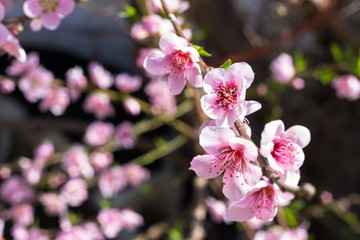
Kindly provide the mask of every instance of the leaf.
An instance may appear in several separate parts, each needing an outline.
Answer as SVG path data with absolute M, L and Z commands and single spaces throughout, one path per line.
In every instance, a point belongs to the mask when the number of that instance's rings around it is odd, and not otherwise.
M 303 71 L 307 68 L 308 64 L 307 60 L 305 59 L 304 58 L 302 53 L 298 51 L 294 55 L 294 64 L 297 71 L 297 72 L 301 72 Z
M 211 54 L 204 50 L 205 49 L 201 46 L 195 45 L 196 44 L 191 44 L 191 46 L 195 48 L 198 52 L 200 55 L 208 57 L 212 56 L 212 54 Z
M 314 78 L 318 79 L 324 85 L 328 85 L 334 78 L 337 74 L 333 71 L 329 69 L 327 69 L 325 70 L 320 71 L 322 70 L 315 71 L 314 76 Z
M 337 43 L 331 43 L 330 46 L 330 50 L 333 57 L 335 61 L 335 62 L 339 62 L 343 60 L 343 56 L 342 51 L 340 47 Z
M 225 69 L 225 70 L 229 68 L 231 66 L 232 62 L 230 59 L 227 60 L 219 67 L 224 69 Z
M 285 212 L 285 218 L 288 224 L 291 228 L 295 228 L 299 225 L 297 220 L 296 217 L 296 211 L 292 209 L 288 208 L 285 208 L 284 214 Z
M 72 212 L 69 211 L 67 214 L 67 216 L 69 220 L 73 225 L 77 225 L 82 222 L 82 219 L 80 215 L 76 213 Z
M 126 11 L 122 11 L 118 13 L 118 17 L 123 18 L 133 18 L 137 16 L 137 11 L 135 7 L 131 6 L 126 4 L 124 7 L 124 10 Z
M 104 199 L 100 199 L 102 200 L 99 200 L 98 204 L 100 207 L 101 208 L 111 208 L 112 206 L 112 205 L 111 201 Z

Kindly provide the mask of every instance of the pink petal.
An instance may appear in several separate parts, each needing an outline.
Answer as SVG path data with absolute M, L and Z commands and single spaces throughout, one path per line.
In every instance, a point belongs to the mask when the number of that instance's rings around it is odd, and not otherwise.
M 244 113 L 240 111 L 234 111 L 226 112 L 224 111 L 220 108 L 222 110 L 222 114 L 220 115 L 219 113 L 218 117 L 219 116 L 216 120 L 216 124 L 219 126 L 229 126 L 233 125 L 236 120 L 240 118 L 245 118 L 244 117 L 239 115 Z M 242 120 L 244 119 L 240 119 Z
M 243 102 L 244 106 L 246 109 L 246 114 L 244 115 L 250 115 L 250 114 L 255 112 L 259 110 L 262 107 L 260 103 L 259 102 L 250 100 L 251 101 L 245 101 Z
M 244 62 L 238 62 L 240 63 L 235 63 L 230 66 L 226 71 L 225 75 L 224 76 L 225 79 L 240 79 L 245 82 L 245 87 L 248 88 L 249 88 L 254 79 L 254 73 L 250 65 Z
M 299 169 L 295 171 L 286 171 L 285 174 L 284 181 L 286 185 L 293 186 L 297 186 L 299 182 L 300 178 L 300 171 Z
M 2 4 L 1 2 L 0 4 L 0 21 L 2 21 L 5 15 L 5 9 L 3 5 Z
M 34 32 L 39 31 L 41 30 L 42 26 L 42 20 L 38 18 L 35 18 L 37 19 L 33 19 L 30 23 L 30 26 L 31 28 Z
M 231 174 L 225 174 L 224 177 L 230 177 L 226 182 L 226 184 L 224 180 L 223 191 L 224 195 L 231 201 L 238 201 L 244 197 L 247 192 L 248 192 L 249 188 L 247 184 L 243 182 L 243 178 L 238 178 L 235 176 L 231 177 L 229 175 Z
M 227 216 L 228 216 L 229 219 L 233 221 L 242 222 L 246 221 L 254 217 L 254 215 L 250 210 L 248 206 L 248 204 L 249 198 L 244 198 L 244 199 L 238 202 L 236 202 L 229 207 Z
M 165 56 L 160 50 L 152 50 L 146 58 L 145 58 L 143 66 L 144 66 L 145 70 L 152 74 L 156 75 L 160 75 L 164 74 L 166 70 L 165 68 L 165 64 L 164 60 Z
M 0 45 L 3 45 L 6 41 L 7 43 L 10 34 L 9 30 L 2 24 L 0 22 Z
M 40 1 L 26 1 L 23 5 L 23 10 L 26 16 L 28 16 L 30 18 L 34 18 L 38 16 L 42 13 L 42 8 L 39 2 Z
M 175 72 L 171 73 L 170 73 L 168 78 L 169 88 L 170 92 L 174 95 L 176 95 L 180 94 L 183 90 L 186 84 L 186 81 L 183 73 Z
M 225 70 L 220 68 L 215 68 L 211 70 L 205 75 L 203 85 L 204 91 L 207 93 L 213 93 L 217 87 L 219 83 L 223 82 L 223 77 Z
M 58 14 L 54 13 L 49 13 L 47 14 L 43 14 L 41 18 L 42 18 L 42 22 L 44 27 L 45 28 L 49 30 L 55 30 L 60 24 L 60 18 Z
M 160 39 L 159 44 L 160 49 L 167 55 L 171 54 L 172 53 L 182 47 L 187 47 L 188 45 L 188 43 L 186 39 L 179 37 L 176 34 L 172 33 L 166 33 L 168 34 L 164 34 Z
M 192 67 L 186 70 L 185 72 L 185 76 L 191 85 L 192 85 L 197 88 L 203 87 L 202 86 L 202 76 L 200 68 L 198 65 L 199 64 L 197 64 Z
M 192 165 L 189 169 L 194 171 L 197 175 L 203 178 L 209 179 L 210 178 L 214 178 L 218 176 L 224 171 L 219 169 L 222 167 L 218 166 L 217 166 L 210 170 L 213 166 L 211 163 L 215 161 L 216 159 L 214 156 L 210 155 L 199 155 L 195 157 L 194 157 L 190 164 Z
M 298 145 L 302 148 L 306 147 L 309 144 L 311 137 L 310 131 L 305 127 L 303 126 L 296 125 L 291 127 L 285 132 L 285 137 Z
M 276 121 L 272 121 L 266 124 L 263 131 L 261 135 L 261 140 L 260 144 L 261 148 L 260 150 L 261 154 L 266 158 L 270 150 L 269 147 L 269 143 L 272 143 L 272 141 L 275 137 L 280 136 L 284 131 L 284 127 L 285 129 L 283 122 L 280 120 L 274 120 Z
M 66 15 L 70 14 L 73 10 L 75 6 L 75 4 L 74 0 L 59 0 L 59 5 L 57 9 L 56 8 L 56 12 L 61 14 Z
M 235 150 L 241 150 L 244 152 L 244 156 L 245 160 L 249 162 L 252 161 L 256 161 L 256 160 L 258 156 L 257 147 L 253 143 L 248 140 L 241 138 L 232 138 L 230 141 L 230 147 Z
M 222 111 L 221 107 L 215 107 L 216 95 L 214 94 L 206 94 L 208 95 L 204 95 L 200 100 L 201 106 L 206 115 L 207 115 L 212 119 L 217 119 L 217 118 L 222 116 L 223 114 L 223 109 Z
M 236 137 L 235 133 L 228 128 L 226 127 L 215 127 L 209 126 L 202 129 L 199 139 L 200 144 L 208 154 L 215 154 L 219 153 L 220 148 L 229 146 L 229 139 L 233 137 Z

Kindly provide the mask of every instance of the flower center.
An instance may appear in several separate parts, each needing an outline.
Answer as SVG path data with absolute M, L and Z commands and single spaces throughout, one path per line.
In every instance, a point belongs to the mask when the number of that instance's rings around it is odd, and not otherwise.
M 44 13 L 51 13 L 55 12 L 58 7 L 58 5 L 59 5 L 57 0 L 40 0 L 40 4 L 42 8 Z
M 177 50 L 177 51 L 173 53 L 170 55 L 171 59 L 172 66 L 181 70 L 184 70 L 190 67 L 193 62 L 192 61 L 189 53 L 182 52 L 181 50 Z
M 262 188 L 254 193 L 252 195 L 248 205 L 251 212 L 259 219 L 263 219 L 263 216 L 270 216 L 273 211 L 275 207 L 276 209 L 275 196 L 275 192 L 274 188 L 270 186 L 265 186 L 267 187 Z
M 217 107 L 221 107 L 224 111 L 230 111 L 234 109 L 236 105 L 237 101 L 237 85 L 233 82 L 225 82 L 227 83 L 222 83 L 218 85 L 215 92 L 217 96 L 215 104 Z
M 296 149 L 291 141 L 285 138 L 281 138 L 280 137 L 273 139 L 274 145 L 273 150 L 271 154 L 276 161 L 282 164 L 286 165 L 291 164 L 295 161 Z

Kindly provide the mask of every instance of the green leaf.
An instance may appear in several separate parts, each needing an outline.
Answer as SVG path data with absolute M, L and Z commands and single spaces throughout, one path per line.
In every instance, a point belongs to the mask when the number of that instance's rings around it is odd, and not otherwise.
M 124 10 L 126 11 L 122 11 L 118 13 L 118 17 L 123 18 L 133 18 L 137 16 L 137 11 L 135 7 L 131 6 L 126 4 L 124 7 Z
M 305 201 L 301 200 L 295 200 L 287 207 L 296 211 L 298 211 L 304 208 L 306 204 Z
M 144 184 L 141 184 L 140 188 L 141 192 L 145 193 L 149 193 L 151 190 L 152 189 L 151 184 L 147 183 L 142 183 Z
M 339 62 L 343 60 L 343 56 L 342 51 L 340 47 L 337 43 L 331 43 L 330 46 L 330 50 L 333 57 L 335 61 L 335 62 Z
M 172 228 L 169 232 L 169 238 L 172 240 L 179 240 L 184 239 L 182 234 L 180 230 L 175 228 Z
M 229 68 L 232 63 L 233 62 L 229 59 L 225 61 L 220 67 L 221 68 L 225 69 L 225 70 Z
M 73 225 L 77 225 L 81 223 L 82 221 L 82 219 L 80 215 L 73 212 L 70 212 L 70 210 L 67 214 L 67 216 L 69 220 Z
M 304 58 L 302 52 L 298 51 L 294 54 L 294 64 L 297 71 L 297 72 L 301 72 L 305 70 L 307 68 L 308 64 L 307 60 L 305 59 Z
M 284 212 L 285 214 L 285 218 L 288 224 L 291 228 L 295 228 L 299 225 L 297 220 L 296 217 L 296 211 L 287 207 Z
M 212 56 L 213 55 L 205 51 L 203 47 L 202 46 L 194 45 L 196 44 L 191 44 L 191 46 L 195 48 L 198 52 L 200 55 L 208 57 Z
M 325 69 L 327 70 L 322 70 L 315 71 L 314 76 L 314 78 L 318 79 L 324 85 L 328 85 L 334 78 L 337 75 L 336 72 L 333 71 L 329 69 Z
M 100 207 L 101 208 L 111 208 L 112 206 L 112 205 L 111 201 L 110 201 L 106 199 L 101 199 L 98 203 L 98 204 Z

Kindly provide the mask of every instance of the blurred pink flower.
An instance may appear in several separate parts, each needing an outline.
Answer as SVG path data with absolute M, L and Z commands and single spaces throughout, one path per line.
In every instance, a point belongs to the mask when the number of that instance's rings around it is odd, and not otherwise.
M 167 0 L 165 1 L 168 7 L 170 12 L 183 12 L 188 9 L 190 5 L 189 2 L 181 0 Z M 162 8 L 162 4 L 160 0 L 150 0 L 150 1 L 155 12 L 159 11 L 159 10 L 163 11 Z
M 145 58 L 146 58 L 151 51 L 156 50 L 156 48 L 141 48 L 138 53 L 138 56 L 136 60 L 136 66 L 141 69 L 145 68 L 143 67 Z
M 63 87 L 59 87 L 61 88 L 53 89 L 44 97 L 39 106 L 40 111 L 43 112 L 49 110 L 51 111 L 53 115 L 58 116 L 63 114 L 68 106 L 70 102 L 70 97 L 67 89 Z
M 43 27 L 49 30 L 53 30 L 57 29 L 60 24 L 61 19 L 65 16 L 70 14 L 73 10 L 75 6 L 75 1 L 73 0 L 27 0 L 23 6 L 23 10 L 26 16 L 33 19 L 30 25 L 33 31 L 39 31 L 43 25 Z
M 29 185 L 22 177 L 18 176 L 13 176 L 8 179 L 1 184 L 0 189 L 0 195 L 1 199 L 11 205 L 16 204 L 18 204 L 28 202 L 34 199 L 35 195 L 33 190 Z
M 117 145 L 121 148 L 128 149 L 132 149 L 134 146 L 136 142 L 136 137 L 133 131 L 133 126 L 131 122 L 125 121 L 123 122 L 117 126 L 115 133 L 115 139 L 117 143 Z
M 21 157 L 19 160 L 19 165 L 21 169 L 22 174 L 24 178 L 28 183 L 32 185 L 37 184 L 40 180 L 42 176 L 42 171 L 44 163 L 44 160 L 42 159 L 36 159 L 35 161 L 31 161 L 30 159 L 25 157 Z
M 152 106 L 151 111 L 152 109 L 153 114 L 160 114 L 163 110 L 165 114 L 171 115 L 176 113 L 176 99 L 174 95 L 170 93 L 168 83 L 164 78 L 157 78 L 157 79 L 150 80 L 152 81 L 145 87 L 145 93 L 149 96 Z
M 42 67 L 38 67 L 38 68 L 33 69 L 23 76 L 20 79 L 18 84 L 19 88 L 23 93 L 25 97 L 29 102 L 33 103 L 45 97 L 51 90 L 51 85 L 54 79 L 53 73 L 49 71 Z
M 111 73 L 104 68 L 100 63 L 96 62 L 91 62 L 88 66 L 88 70 L 92 81 L 96 86 L 102 89 L 107 89 L 111 87 L 113 85 L 114 79 Z
M 295 66 L 294 66 L 292 57 L 288 54 L 286 53 L 282 53 L 276 58 L 272 61 L 270 65 L 270 69 L 273 75 L 275 81 L 279 82 L 284 84 L 289 82 L 295 75 L 296 71 Z
M 139 76 L 133 76 L 127 73 L 121 73 L 116 76 L 115 85 L 115 86 L 119 91 L 128 92 L 133 92 L 137 91 L 141 88 L 142 82 L 142 78 Z
M 142 216 L 139 214 L 129 209 L 125 209 L 120 212 L 120 221 L 122 224 L 122 228 L 128 231 L 133 231 L 138 227 L 142 225 L 143 225 L 144 221 Z
M 308 233 L 306 229 L 304 227 L 300 226 L 299 227 L 292 229 L 288 229 L 284 230 L 284 231 L 280 236 L 279 240 L 290 240 L 288 239 L 295 240 L 307 240 L 308 238 Z
M 327 191 L 323 191 L 320 196 L 321 201 L 325 204 L 328 204 L 332 202 L 333 201 L 333 197 L 332 193 L 331 193 Z
M 267 86 L 266 84 L 262 84 L 262 83 L 258 85 L 256 89 L 258 95 L 263 97 L 264 96 L 267 94 L 268 90 Z
M 118 209 L 112 208 L 110 209 L 104 209 L 100 210 L 97 216 L 97 219 L 100 224 L 101 230 L 107 238 L 115 238 L 123 228 L 123 224 L 121 220 L 121 213 Z
M 90 164 L 89 161 L 88 157 L 85 150 L 83 146 L 79 145 L 73 145 L 69 150 L 65 152 L 62 161 L 62 165 L 63 167 L 70 176 L 71 177 L 77 177 L 81 175 L 82 175 L 86 178 L 92 178 L 94 175 L 94 170 Z
M 113 154 L 109 152 L 101 151 L 94 151 L 96 152 L 92 152 L 90 156 L 89 155 L 91 165 L 92 165 L 96 172 L 97 171 L 101 171 L 109 167 L 110 165 L 113 161 Z
M 140 114 L 141 112 L 141 107 L 138 101 L 133 98 L 129 97 L 130 98 L 125 99 L 124 103 L 123 101 L 125 111 L 130 115 L 135 116 Z
M 167 33 L 160 38 L 159 46 L 161 50 L 155 50 L 149 53 L 148 57 L 144 61 L 144 69 L 152 74 L 169 74 L 168 79 L 171 94 L 177 95 L 181 93 L 185 86 L 187 80 L 192 85 L 196 87 L 202 87 L 202 76 L 199 64 L 200 58 L 199 54 L 195 48 L 189 47 L 186 39 L 179 37 L 173 33 Z
M 217 125 L 228 126 L 232 125 L 237 119 L 244 120 L 245 116 L 250 114 L 260 109 L 261 107 L 260 103 L 253 101 L 245 101 L 246 89 L 249 88 L 254 78 L 254 74 L 250 65 L 244 62 L 232 64 L 227 70 L 220 68 L 216 68 L 207 73 L 204 79 L 204 90 L 207 94 L 201 98 L 201 105 L 203 110 L 211 119 L 215 119 Z
M 16 85 L 15 85 L 14 81 L 10 80 L 12 79 L 5 78 L 4 79 L 3 78 L 1 82 L 0 80 L 0 88 L 2 93 L 7 94 L 12 93 L 15 89 Z
M 84 111 L 88 113 L 93 113 L 97 119 L 103 120 L 104 119 L 112 116 L 116 113 L 112 105 L 108 95 L 103 93 L 92 93 L 88 95 L 83 104 Z
M 54 146 L 52 141 L 47 139 L 43 141 L 42 141 L 40 145 L 35 148 L 34 153 L 34 158 L 36 159 L 40 158 L 41 159 L 47 159 L 51 157 L 54 153 Z
M 127 178 L 126 176 L 123 168 L 119 166 L 117 166 L 112 168 L 101 173 L 98 184 L 101 193 L 104 198 L 110 198 L 114 196 L 117 192 L 125 188 L 127 183 Z
M 38 228 L 27 229 L 23 226 L 19 225 L 14 225 L 11 229 L 11 234 L 14 240 L 50 240 L 50 238 L 43 232 L 45 231 Z
M 39 201 L 44 207 L 45 213 L 49 216 L 63 216 L 65 215 L 67 211 L 67 207 L 65 199 L 61 196 L 57 194 L 53 193 L 44 193 L 39 196 Z
M 297 90 L 300 90 L 304 88 L 305 84 L 304 80 L 302 78 L 298 78 L 298 77 L 294 79 L 291 84 L 292 84 L 293 88 Z
M 251 229 L 256 230 L 260 228 L 264 225 L 265 222 L 255 217 L 253 219 L 252 217 L 249 221 L 248 219 L 245 223 L 247 227 L 248 226 Z
M 67 70 L 66 74 L 66 78 L 67 88 L 69 89 L 69 93 L 72 100 L 72 101 L 76 101 L 79 97 L 81 93 L 80 91 L 85 88 L 86 88 L 87 84 L 87 79 L 84 74 L 82 68 L 78 66 L 76 66 L 72 68 Z
M 19 61 L 24 62 L 26 61 L 26 54 L 25 50 L 21 47 L 17 38 L 1 23 L 0 24 L 0 55 L 1 57 L 3 51 L 10 55 L 14 57 Z
M 65 201 L 69 206 L 76 207 L 81 205 L 88 197 L 87 185 L 85 181 L 79 178 L 75 178 L 71 179 L 67 182 L 65 184 L 60 190 L 59 194 Z
M 25 62 L 22 62 L 16 59 L 12 61 L 10 66 L 6 69 L 6 73 L 11 76 L 19 76 L 25 74 L 33 69 L 37 68 L 39 65 L 39 58 L 38 53 L 34 52 L 32 52 L 27 55 L 27 58 Z
M 206 205 L 211 217 L 212 221 L 215 223 L 220 223 L 224 222 L 224 218 L 226 218 L 227 209 L 225 203 L 210 196 L 205 199 L 205 201 Z
M 110 139 L 114 132 L 114 127 L 111 123 L 107 123 L 99 121 L 98 121 L 91 123 L 87 128 L 84 137 L 84 142 L 89 145 L 92 146 L 100 146 L 106 144 Z
M 360 98 L 360 80 L 356 77 L 352 75 L 344 75 L 342 76 L 336 77 L 332 82 L 332 87 L 335 88 L 337 97 L 340 98 L 344 98 L 350 101 L 354 101 Z
M 139 186 L 142 182 L 147 181 L 150 179 L 150 173 L 147 169 L 140 166 L 136 164 L 129 163 L 122 166 L 127 179 L 128 183 L 134 187 Z
M 88 236 L 87 240 L 105 240 L 105 239 L 102 233 L 96 223 L 92 222 L 87 222 L 82 225 L 83 229 L 87 232 Z
M 12 206 L 11 210 L 11 214 L 12 218 L 16 225 L 17 224 L 18 224 L 22 226 L 28 226 L 33 223 L 34 219 L 34 211 L 33 207 L 29 204 L 25 203 L 21 204 Z

